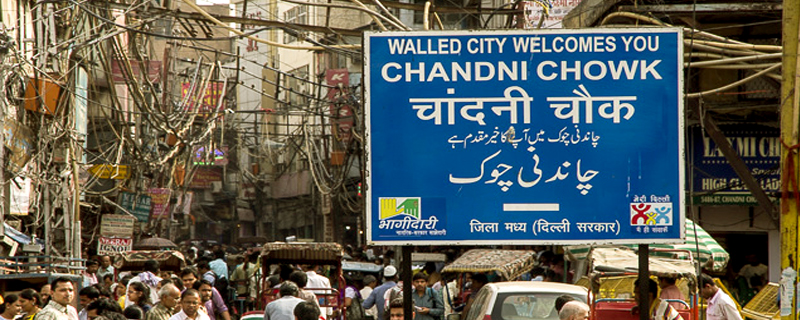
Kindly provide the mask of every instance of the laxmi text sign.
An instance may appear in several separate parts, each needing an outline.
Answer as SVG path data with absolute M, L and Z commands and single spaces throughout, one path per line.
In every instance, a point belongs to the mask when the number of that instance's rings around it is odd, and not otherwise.
M 366 122 L 369 177 L 367 191 L 368 241 L 378 244 L 473 244 L 632 243 L 668 243 L 682 240 L 684 215 L 684 187 L 682 89 L 682 32 L 676 28 L 649 29 L 619 29 L 461 32 L 400 32 L 367 33 L 364 41 Z
M 693 191 L 694 205 L 759 205 L 756 200 L 735 171 L 719 147 L 707 134 L 701 127 L 695 127 L 690 130 L 691 144 L 690 150 L 694 173 L 692 175 Z M 718 128 L 723 132 L 732 148 L 742 160 L 763 190 L 768 194 L 775 195 L 781 192 L 780 165 L 782 146 L 779 135 L 779 129 L 767 126 L 757 125 L 722 125 Z

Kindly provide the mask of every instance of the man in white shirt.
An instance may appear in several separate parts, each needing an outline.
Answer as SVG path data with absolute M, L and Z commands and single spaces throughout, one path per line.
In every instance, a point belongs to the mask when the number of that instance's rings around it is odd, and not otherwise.
M 144 272 L 139 273 L 138 275 L 132 278 L 129 282 L 126 293 L 130 291 L 130 283 L 135 282 L 142 282 L 150 288 L 150 302 L 156 304 L 160 299 L 157 286 L 162 279 L 156 275 L 160 274 L 159 273 L 159 263 L 154 260 L 147 260 L 144 264 Z M 130 300 L 126 299 L 125 302 L 125 308 L 133 304 Z
M 363 300 L 367 298 L 365 297 L 369 297 L 373 290 L 377 285 L 377 279 L 372 275 L 368 275 L 363 278 L 364 287 L 360 290 L 360 294 Z M 365 314 L 372 317 L 375 320 L 377 316 L 377 306 L 373 305 L 371 308 L 365 309 Z
M 181 311 L 169 318 L 169 320 L 210 320 L 209 316 L 205 312 L 200 309 L 202 305 L 200 294 L 197 290 L 189 288 L 182 293 L 180 303 Z
M 280 298 L 267 304 L 264 314 L 264 320 L 294 320 L 294 308 L 300 303 L 305 301 L 297 297 L 299 290 L 297 285 L 290 281 L 284 281 L 281 285 L 279 289 Z
M 100 258 L 100 266 L 96 274 L 98 281 L 102 281 L 104 277 L 108 274 L 112 275 L 112 281 L 116 281 L 115 274 L 115 269 L 112 265 L 111 256 L 105 255 Z
M 330 280 L 326 277 L 316 273 L 320 267 L 316 265 L 305 265 L 303 269 L 306 273 L 308 277 L 307 283 L 305 287 L 311 292 L 317 295 L 318 299 L 322 295 L 326 294 L 330 294 L 333 292 L 330 290 L 319 290 L 322 289 L 328 289 L 332 288 L 330 282 Z M 332 308 L 322 307 L 321 312 L 326 319 L 333 312 Z M 320 305 L 324 305 L 324 303 L 320 303 Z
M 330 280 L 326 277 L 318 274 L 315 272 L 318 271 L 319 266 L 315 265 L 304 265 L 304 270 L 308 276 L 308 279 L 306 287 L 310 289 L 326 289 L 331 288 Z M 328 290 L 310 290 L 316 294 L 322 293 L 322 294 L 331 292 Z
M 82 288 L 88 287 L 98 283 L 98 279 L 96 273 L 99 268 L 99 261 L 89 259 L 86 263 L 86 269 L 81 273 L 82 277 Z
M 708 320 L 743 320 L 732 298 L 718 288 L 711 277 L 706 274 L 701 274 L 700 279 L 700 294 L 707 301 L 706 318 Z

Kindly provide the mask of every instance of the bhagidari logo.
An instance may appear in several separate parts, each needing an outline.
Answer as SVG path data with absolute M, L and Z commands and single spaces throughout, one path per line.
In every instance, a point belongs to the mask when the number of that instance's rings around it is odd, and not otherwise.
M 421 211 L 420 204 L 420 197 L 392 197 L 390 198 L 379 198 L 380 207 L 379 210 L 379 215 L 381 220 L 404 214 L 419 220 Z
M 428 216 L 427 219 L 422 219 L 421 201 L 421 197 L 381 197 L 379 200 L 379 223 L 378 228 L 386 231 L 387 233 L 399 236 L 410 236 L 414 237 L 435 236 L 446 236 L 446 229 L 435 229 L 439 221 L 437 217 L 433 215 Z

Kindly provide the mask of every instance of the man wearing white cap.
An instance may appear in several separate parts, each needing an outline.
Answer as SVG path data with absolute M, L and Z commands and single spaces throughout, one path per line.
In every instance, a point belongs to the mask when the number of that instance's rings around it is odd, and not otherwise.
M 397 285 L 395 281 L 397 278 L 397 269 L 393 266 L 390 265 L 385 267 L 383 271 L 384 279 L 384 283 L 374 289 L 367 299 L 362 304 L 365 310 L 377 305 L 377 320 L 381 320 L 384 319 L 385 303 L 384 293 Z

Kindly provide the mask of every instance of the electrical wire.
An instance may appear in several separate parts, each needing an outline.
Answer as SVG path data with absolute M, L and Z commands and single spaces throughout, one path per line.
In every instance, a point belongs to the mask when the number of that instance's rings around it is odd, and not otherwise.
M 134 28 L 130 26 L 117 24 L 117 23 L 109 19 L 102 17 L 87 9 L 75 0 L 68 0 L 79 7 L 83 10 L 83 11 L 108 24 L 115 27 L 124 29 L 131 32 L 147 35 L 155 37 L 176 40 L 206 41 L 218 41 L 238 39 L 245 37 L 248 37 L 259 32 L 271 29 L 271 27 L 265 27 L 252 30 L 253 31 L 244 32 L 235 36 L 221 37 L 196 37 L 176 36 L 165 34 L 160 34 Z
M 332 47 L 353 49 L 354 48 L 360 48 L 360 45 L 346 45 L 324 46 L 300 46 L 288 45 L 267 40 L 248 35 L 237 29 L 231 27 L 223 23 L 209 14 L 204 10 L 189 0 L 181 0 L 186 4 L 193 9 L 214 23 L 240 36 L 246 37 L 251 40 L 261 43 L 285 49 L 302 50 L 316 50 L 314 51 L 326 50 Z

